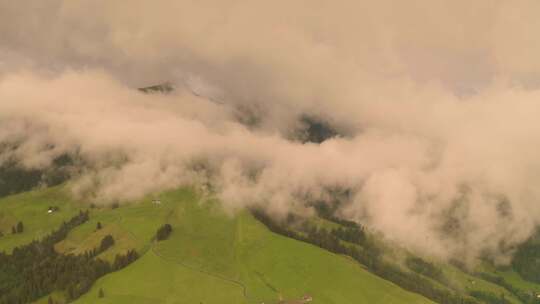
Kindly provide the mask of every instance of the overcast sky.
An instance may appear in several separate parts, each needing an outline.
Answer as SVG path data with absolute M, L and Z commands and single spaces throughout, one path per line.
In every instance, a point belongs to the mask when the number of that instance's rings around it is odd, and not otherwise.
M 540 124 L 540 56 L 540 2 L 536 1 L 331 1 L 314 0 L 292 1 L 166 1 L 22 1 L 0 0 L 0 140 L 21 143 L 17 149 L 0 158 L 16 157 L 27 167 L 46 167 L 58 154 L 78 152 L 88 165 L 73 183 L 73 194 L 102 203 L 138 198 L 145 194 L 184 185 L 211 183 L 225 205 L 233 210 L 256 203 L 277 214 L 301 210 L 307 200 L 326 198 L 329 188 L 352 189 L 353 197 L 340 212 L 343 216 L 365 224 L 408 247 L 445 257 L 459 255 L 474 259 L 483 250 L 505 259 L 507 247 L 528 237 L 539 220 Z M 349 136 L 314 145 L 289 141 L 291 131 L 300 128 L 302 115 L 318 117 Z M 140 94 L 135 88 L 168 81 L 178 88 L 170 95 Z M 445 234 L 442 228 L 452 218 L 458 222 L 456 235 Z M 259 118 L 256 127 L 240 124 L 246 112 Z

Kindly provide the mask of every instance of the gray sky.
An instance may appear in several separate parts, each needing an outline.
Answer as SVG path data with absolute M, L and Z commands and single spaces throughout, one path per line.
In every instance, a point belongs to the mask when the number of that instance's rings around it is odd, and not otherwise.
M 151 192 L 194 183 L 213 183 L 225 205 L 234 210 L 250 204 L 259 204 L 278 214 L 303 208 L 303 200 L 326 197 L 325 188 L 340 187 L 354 190 L 352 200 L 341 215 L 364 223 L 408 247 L 445 257 L 457 254 L 473 259 L 483 250 L 503 257 L 499 243 L 513 244 L 527 238 L 540 217 L 539 159 L 535 153 L 540 146 L 539 99 L 540 62 L 539 1 L 528 1 L 341 1 L 337 4 L 321 0 L 287 1 L 129 1 L 18 1 L 0 0 L 0 139 L 23 142 L 14 153 L 28 167 L 44 167 L 60 153 L 79 151 L 91 166 L 74 181 L 73 193 L 104 203 L 117 199 L 132 199 Z M 303 114 L 319 117 L 347 132 L 351 137 L 329 140 L 320 145 L 291 142 L 286 137 Z M 169 96 L 139 94 L 134 88 L 165 81 L 176 83 L 179 89 Z M 251 130 L 238 123 L 237 116 L 246 109 L 262 117 L 259 127 Z M 454 216 L 459 222 L 459 234 L 451 237 L 440 232 L 446 221 Z M 502 212 L 502 200 L 510 203 L 510 212 Z M 203 162 L 207 171 L 193 170 Z

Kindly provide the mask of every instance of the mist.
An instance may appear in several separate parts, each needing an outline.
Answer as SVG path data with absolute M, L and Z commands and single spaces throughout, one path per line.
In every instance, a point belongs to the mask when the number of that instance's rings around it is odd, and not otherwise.
M 366 2 L 280 1 L 131 1 L 128 8 L 122 1 L 0 1 L 0 142 L 16 143 L 16 149 L 3 152 L 0 161 L 15 157 L 27 168 L 45 168 L 61 154 L 75 154 L 85 161 L 70 185 L 75 196 L 98 203 L 133 200 L 148 194 L 190 184 L 214 192 L 231 212 L 250 206 L 261 206 L 277 216 L 292 212 L 310 213 L 307 201 L 328 199 L 331 189 L 347 189 L 352 194 L 339 211 L 341 217 L 359 222 L 410 249 L 443 258 L 462 257 L 472 260 L 486 253 L 505 261 L 515 245 L 530 237 L 539 221 L 540 159 L 535 153 L 540 147 L 540 89 L 540 38 L 533 34 L 540 24 L 536 13 L 540 7 L 537 1 L 451 1 Z M 306 115 L 328 123 L 342 134 L 318 144 L 291 140 L 291 134 L 302 127 L 301 118 Z M 166 81 L 175 84 L 172 94 L 142 94 L 136 88 Z

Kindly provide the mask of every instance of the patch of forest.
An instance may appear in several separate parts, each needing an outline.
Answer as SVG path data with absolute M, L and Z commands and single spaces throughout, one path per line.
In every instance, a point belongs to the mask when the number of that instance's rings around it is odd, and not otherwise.
M 74 162 L 74 158 L 66 153 L 54 159 L 50 167 L 41 169 L 30 168 L 26 168 L 19 163 L 16 158 L 9 158 L 0 163 L 0 197 L 19 193 L 31 190 L 41 185 L 53 186 L 58 185 L 66 181 L 69 177 L 69 171 Z M 0 153 L 5 152 L 16 147 L 0 143 Z
M 124 255 L 117 255 L 112 264 L 95 257 L 114 244 L 111 236 L 106 236 L 99 247 L 80 255 L 66 254 L 60 254 L 54 250 L 54 245 L 65 239 L 72 229 L 88 221 L 89 212 L 82 212 L 65 222 L 57 229 L 39 241 L 35 240 L 29 244 L 14 248 L 12 254 L 0 253 L 0 304 L 15 304 L 30 303 L 55 291 L 61 291 L 65 293 L 67 302 L 73 301 L 89 290 L 94 282 L 105 274 L 124 268 L 138 258 L 138 253 L 134 250 L 130 250 Z

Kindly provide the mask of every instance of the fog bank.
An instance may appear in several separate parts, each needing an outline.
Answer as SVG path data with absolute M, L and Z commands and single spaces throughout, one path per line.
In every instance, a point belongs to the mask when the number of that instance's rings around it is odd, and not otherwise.
M 540 145 L 539 105 L 540 39 L 534 34 L 539 25 L 537 1 L 478 1 L 472 4 L 467 1 L 358 2 L 292 1 L 133 1 L 128 5 L 121 1 L 26 1 L 22 3 L 0 0 L 0 142 L 16 143 L 18 148 L 0 155 L 0 161 L 14 156 L 29 168 L 42 168 L 63 153 L 78 154 L 86 165 L 75 178 L 73 193 L 97 202 L 134 199 L 149 193 L 191 184 L 208 186 L 231 210 L 254 205 L 263 206 L 277 215 L 304 209 L 306 201 L 328 198 L 328 189 L 349 189 L 352 195 L 339 212 L 342 217 L 359 221 L 408 247 L 444 257 L 458 256 L 472 259 L 484 252 L 507 258 L 512 246 L 530 236 L 540 217 L 538 205 L 540 160 L 535 154 Z M 348 136 L 332 138 L 320 144 L 290 141 L 292 131 L 298 129 L 305 114 L 326 122 Z M 135 88 L 170 80 L 177 89 L 170 94 L 142 94 Z

